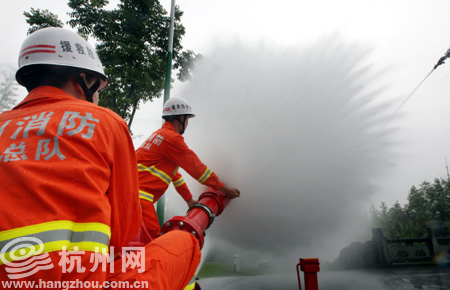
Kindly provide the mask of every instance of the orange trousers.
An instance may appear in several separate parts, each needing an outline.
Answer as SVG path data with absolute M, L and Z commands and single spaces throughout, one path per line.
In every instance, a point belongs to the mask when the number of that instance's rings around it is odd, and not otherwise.
M 117 260 L 114 265 L 115 273 L 107 275 L 107 282 L 119 281 L 128 281 L 131 285 L 135 281 L 139 281 L 141 286 L 145 280 L 149 287 L 144 289 L 161 290 L 183 290 L 195 274 L 201 259 L 201 254 L 198 241 L 192 234 L 181 231 L 172 231 L 161 236 L 146 245 L 143 251 L 145 251 L 145 270 L 140 274 L 136 268 L 128 267 L 125 272 L 121 272 L 121 267 L 122 263 L 121 259 Z
M 153 239 L 159 237 L 160 233 L 160 228 L 159 221 L 155 208 L 154 203 L 144 200 L 141 199 L 142 213 L 142 220 L 144 224 L 146 229 L 150 235 Z

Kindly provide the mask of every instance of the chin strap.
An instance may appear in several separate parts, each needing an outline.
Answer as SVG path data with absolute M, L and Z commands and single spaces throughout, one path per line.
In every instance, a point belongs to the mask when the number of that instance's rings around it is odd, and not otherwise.
M 86 96 L 87 101 L 93 103 L 93 95 L 98 89 L 100 85 L 100 79 L 98 76 L 96 81 L 89 89 L 86 84 L 86 83 L 79 73 L 80 72 L 76 73 L 75 72 L 74 76 Z
M 184 134 L 185 130 L 185 125 L 187 118 L 188 120 L 188 115 L 184 115 L 185 117 L 184 121 L 181 120 L 181 116 L 184 116 L 182 115 L 178 115 L 177 118 L 177 120 L 181 123 L 182 127 L 182 129 L 180 133 L 182 135 Z

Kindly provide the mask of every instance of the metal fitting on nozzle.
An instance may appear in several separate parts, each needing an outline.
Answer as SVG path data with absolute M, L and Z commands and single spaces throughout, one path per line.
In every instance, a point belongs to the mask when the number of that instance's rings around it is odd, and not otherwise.
M 209 218 L 209 223 L 206 228 L 205 230 L 209 228 L 213 222 L 215 217 L 215 216 L 212 212 L 210 208 L 206 205 L 201 203 L 196 203 L 188 209 L 187 213 L 188 213 L 192 210 L 196 208 L 199 208 L 203 210 L 208 214 Z
M 209 188 L 199 197 L 198 203 L 189 208 L 186 216 L 177 216 L 172 218 L 162 227 L 161 231 L 163 234 L 173 230 L 180 230 L 188 232 L 194 235 L 199 240 L 200 248 L 202 248 L 204 243 L 204 231 L 209 228 L 213 222 L 216 216 L 220 215 L 228 204 L 230 200 L 222 193 L 213 189 Z

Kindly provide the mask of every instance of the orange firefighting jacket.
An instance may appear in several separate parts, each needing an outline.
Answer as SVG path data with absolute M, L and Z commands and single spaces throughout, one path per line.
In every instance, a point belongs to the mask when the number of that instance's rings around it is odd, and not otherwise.
M 2 217 L 0 221 L 0 249 L 10 242 L 11 249 L 18 246 L 20 238 L 38 238 L 45 244 L 42 253 L 60 251 L 64 245 L 69 251 L 77 246 L 79 251 L 100 251 L 114 248 L 114 253 L 120 253 L 122 247 L 135 237 L 141 224 L 141 209 L 138 196 L 138 181 L 134 148 L 126 124 L 120 117 L 110 110 L 82 100 L 78 100 L 58 88 L 47 86 L 33 89 L 26 98 L 12 110 L 0 114 L 0 198 L 2 202 Z M 14 257 L 21 256 L 19 252 L 7 251 L 1 255 L 0 265 Z
M 178 171 L 179 167 L 183 168 L 184 170 L 200 183 L 218 190 L 223 187 L 223 184 L 218 178 L 214 172 L 201 162 L 197 155 L 191 150 L 187 146 L 182 135 L 176 132 L 174 126 L 169 122 L 165 122 L 160 129 L 154 132 L 140 147 L 136 152 L 139 175 L 139 191 L 141 200 L 145 200 L 155 202 L 162 196 L 167 189 L 170 183 L 173 183 L 177 191 L 183 198 L 186 201 L 192 198 L 191 194 L 181 175 Z

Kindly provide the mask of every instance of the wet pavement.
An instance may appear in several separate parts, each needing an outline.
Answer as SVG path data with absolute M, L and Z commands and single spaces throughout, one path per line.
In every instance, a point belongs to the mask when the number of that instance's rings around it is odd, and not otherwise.
M 413 290 L 417 289 L 426 290 L 450 290 L 450 269 L 429 267 L 398 268 L 367 270 L 320 271 L 318 274 L 318 284 L 320 290 Z M 298 285 L 296 271 L 289 274 L 277 274 L 261 276 L 207 278 L 197 280 L 203 290 L 226 290 L 230 289 L 249 290 L 289 290 L 299 289 Z M 302 289 L 305 290 L 302 273 Z

